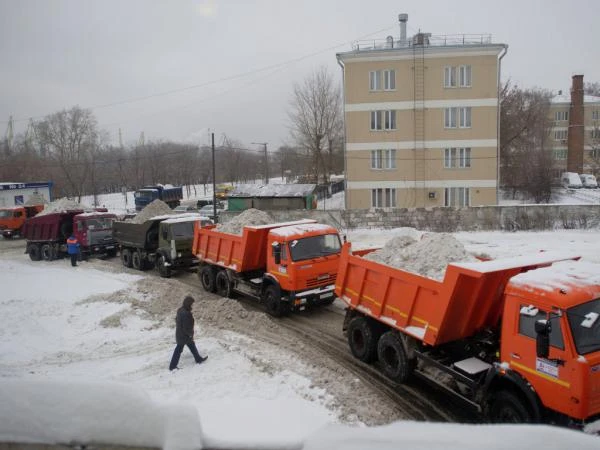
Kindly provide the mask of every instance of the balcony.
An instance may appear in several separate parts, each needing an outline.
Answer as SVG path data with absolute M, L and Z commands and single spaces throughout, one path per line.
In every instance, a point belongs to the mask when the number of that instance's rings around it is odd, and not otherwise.
M 447 35 L 432 35 L 429 33 L 419 33 L 404 41 L 397 40 L 390 36 L 385 39 L 378 39 L 354 41 L 351 48 L 355 51 L 364 51 L 394 49 L 418 47 L 451 47 L 492 45 L 492 34 L 469 34 Z

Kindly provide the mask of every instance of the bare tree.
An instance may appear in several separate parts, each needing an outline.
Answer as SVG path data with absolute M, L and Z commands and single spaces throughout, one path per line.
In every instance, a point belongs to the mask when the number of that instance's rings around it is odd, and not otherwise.
M 311 157 L 311 172 L 317 182 L 320 176 L 324 183 L 328 181 L 328 176 L 333 170 L 324 156 L 324 152 L 330 140 L 335 140 L 342 136 L 342 104 L 340 87 L 336 85 L 325 67 L 321 67 L 306 78 L 302 84 L 295 84 L 292 98 L 288 115 L 291 122 L 291 135 L 296 144 L 307 151 Z
M 548 145 L 551 120 L 549 116 L 550 100 L 551 95 L 549 91 L 538 89 L 521 89 L 517 86 L 511 85 L 509 80 L 503 87 L 501 92 L 500 139 L 500 183 L 503 188 L 511 191 L 514 198 L 519 191 L 532 197 L 537 202 L 549 201 L 551 194 L 553 155 Z
M 588 82 L 584 83 L 584 94 L 600 97 L 600 83 L 598 82 Z

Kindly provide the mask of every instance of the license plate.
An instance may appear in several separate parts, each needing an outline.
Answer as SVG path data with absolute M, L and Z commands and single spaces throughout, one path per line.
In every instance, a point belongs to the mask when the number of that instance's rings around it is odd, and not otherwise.
M 333 294 L 332 292 L 328 292 L 330 293 L 321 294 L 319 298 L 322 299 L 328 298 L 334 295 Z

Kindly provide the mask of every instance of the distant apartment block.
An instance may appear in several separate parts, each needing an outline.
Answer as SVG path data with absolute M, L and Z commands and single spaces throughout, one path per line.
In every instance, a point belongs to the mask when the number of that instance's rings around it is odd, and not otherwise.
M 561 175 L 564 171 L 579 173 L 587 173 L 600 177 L 600 97 L 583 94 L 583 75 L 573 75 L 571 93 L 566 95 L 561 91 L 551 99 L 550 112 L 551 129 L 549 141 L 553 159 L 553 178 L 555 183 L 559 185 Z
M 346 200 L 348 209 L 486 205 L 497 203 L 498 159 L 498 92 L 501 60 L 507 49 L 507 45 L 492 43 L 490 35 L 433 36 L 427 32 L 406 38 L 406 15 L 400 14 L 400 40 L 391 36 L 381 41 L 357 42 L 352 51 L 336 54 L 344 75 L 345 159 L 347 183 Z

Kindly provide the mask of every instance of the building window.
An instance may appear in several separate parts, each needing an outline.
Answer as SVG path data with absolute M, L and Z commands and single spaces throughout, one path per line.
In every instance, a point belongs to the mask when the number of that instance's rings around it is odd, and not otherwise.
M 371 91 L 377 91 L 381 89 L 381 71 L 370 71 L 369 74 L 369 87 Z
M 567 158 L 567 154 L 568 150 L 566 149 L 554 149 L 553 151 L 554 159 L 557 160 L 566 160 Z
M 555 114 L 555 121 L 568 121 L 569 119 L 569 112 L 567 111 L 556 111 Z
M 452 88 L 457 86 L 456 73 L 456 67 L 448 66 L 444 68 L 444 87 L 448 88 Z
M 382 130 L 383 123 L 382 122 L 382 111 L 371 111 L 370 129 L 373 130 Z
M 389 150 L 371 150 L 371 169 L 396 169 L 396 149 L 391 149 Z
M 461 65 L 463 66 L 459 66 L 459 86 L 462 87 L 471 87 L 471 66 L 469 65 Z
M 372 189 L 372 207 L 376 208 L 389 207 L 396 207 L 396 188 L 379 188 L 377 189 Z
M 600 139 L 600 128 L 596 128 L 592 130 L 591 129 L 590 135 L 591 139 Z
M 600 111 L 596 110 L 595 110 L 593 111 L 592 112 L 592 120 L 598 120 L 600 117 Z
M 568 130 L 555 130 L 554 133 L 554 139 L 555 141 L 559 141 L 566 140 L 568 136 Z
M 460 107 L 462 108 L 458 108 L 459 112 L 459 116 L 460 120 L 459 125 L 460 128 L 471 128 L 471 107 Z
M 396 128 L 396 111 L 394 110 L 389 110 L 385 111 L 385 129 L 388 130 L 395 130 Z
M 386 70 L 383 72 L 384 76 L 384 90 L 394 90 L 396 89 L 395 76 L 395 70 Z
M 594 148 L 590 150 L 590 157 L 596 159 L 600 158 L 600 148 Z
M 469 188 L 461 188 L 445 188 L 445 197 L 444 206 L 458 207 L 463 206 L 469 206 L 470 202 L 470 195 Z
M 471 168 L 471 148 L 446 148 L 444 156 L 444 168 Z
M 445 108 L 444 113 L 445 128 L 456 128 L 457 126 L 457 112 L 458 108 L 452 107 L 454 108 Z
M 377 111 L 371 111 L 370 124 L 370 129 L 373 131 L 385 129 L 386 130 L 396 130 L 396 110 L 389 110 L 383 111 L 379 110 Z

